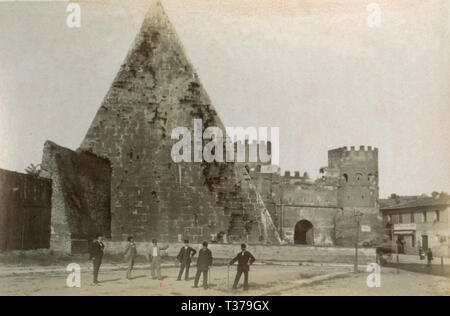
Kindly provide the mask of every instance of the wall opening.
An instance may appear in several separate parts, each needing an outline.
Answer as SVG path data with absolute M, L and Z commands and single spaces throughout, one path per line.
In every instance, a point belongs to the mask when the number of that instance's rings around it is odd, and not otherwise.
M 343 174 L 343 177 L 346 183 L 348 183 L 349 182 L 349 178 L 348 174 Z
M 424 251 L 427 251 L 429 247 L 428 242 L 428 236 L 426 235 L 422 235 L 422 247 Z
M 294 241 L 296 245 L 314 245 L 314 227 L 312 223 L 306 220 L 301 220 L 296 224 L 295 229 Z

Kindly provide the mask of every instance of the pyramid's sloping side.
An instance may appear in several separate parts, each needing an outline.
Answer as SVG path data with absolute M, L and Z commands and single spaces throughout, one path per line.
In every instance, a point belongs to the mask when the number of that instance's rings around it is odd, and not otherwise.
M 192 130 L 194 119 L 203 119 L 203 127 L 216 126 L 223 129 L 222 124 L 187 57 L 180 40 L 158 0 L 151 6 L 133 46 L 113 83 L 80 148 L 109 159 L 112 167 L 112 239 L 121 240 L 131 234 L 142 240 L 148 240 L 155 237 L 173 242 L 181 238 L 189 238 L 194 241 L 200 241 L 222 232 L 228 234 L 231 222 L 243 229 L 231 230 L 240 232 L 236 238 L 246 238 L 245 234 L 258 235 L 258 213 L 244 217 L 244 222 L 233 217 L 243 216 L 246 211 L 242 205 L 247 196 L 240 191 L 237 166 L 228 164 L 173 163 L 170 154 L 174 141 L 170 138 L 173 128 L 180 126 L 187 127 Z

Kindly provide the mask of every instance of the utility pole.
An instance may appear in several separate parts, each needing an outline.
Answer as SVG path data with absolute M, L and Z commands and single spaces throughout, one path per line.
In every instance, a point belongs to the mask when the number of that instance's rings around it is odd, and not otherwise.
M 354 269 L 354 273 L 358 273 L 358 255 L 359 239 L 361 227 L 361 218 L 363 215 L 364 214 L 359 211 L 356 211 L 354 215 L 356 220 L 357 227 L 356 228 L 356 233 L 355 252 L 355 258 Z

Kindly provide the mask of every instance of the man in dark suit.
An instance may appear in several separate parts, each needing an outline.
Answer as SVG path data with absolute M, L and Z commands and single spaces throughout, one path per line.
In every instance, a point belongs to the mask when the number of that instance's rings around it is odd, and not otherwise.
M 430 247 L 427 252 L 427 266 L 430 267 L 431 267 L 432 261 L 434 260 L 433 255 L 433 253 Z
M 192 258 L 196 255 L 197 251 L 190 247 L 189 244 L 189 240 L 185 240 L 185 246 L 181 248 L 181 249 L 177 257 L 177 258 L 181 264 L 179 273 L 177 281 L 181 281 L 181 279 L 183 275 L 184 270 L 186 270 L 185 276 L 185 280 L 188 281 L 189 277 L 189 271 Z
M 246 292 L 249 288 L 248 284 L 249 278 L 250 265 L 252 265 L 255 261 L 256 260 L 252 254 L 248 251 L 245 249 L 247 248 L 245 244 L 242 244 L 241 247 L 242 251 L 232 260 L 230 261 L 229 266 L 233 265 L 236 262 L 238 262 L 237 273 L 236 277 L 234 282 L 233 289 L 237 289 L 238 284 L 242 275 L 243 273 L 244 275 L 244 289 Z
M 92 245 L 91 252 L 91 259 L 93 262 L 93 283 L 95 285 L 99 285 L 98 276 L 104 253 L 104 250 L 105 246 L 102 241 L 103 239 L 101 235 L 98 235 Z
M 125 261 L 127 262 L 128 266 L 126 277 L 129 280 L 131 280 L 131 275 L 134 265 L 137 255 L 137 249 L 136 245 L 132 236 L 131 235 L 128 239 L 128 243 L 124 253 Z
M 203 274 L 203 286 L 205 290 L 208 288 L 208 272 L 211 266 L 212 266 L 213 260 L 212 252 L 208 249 L 208 244 L 206 241 L 203 243 L 203 247 L 199 252 L 199 254 L 197 262 L 197 271 L 195 279 L 194 288 L 197 288 L 200 278 L 201 274 Z

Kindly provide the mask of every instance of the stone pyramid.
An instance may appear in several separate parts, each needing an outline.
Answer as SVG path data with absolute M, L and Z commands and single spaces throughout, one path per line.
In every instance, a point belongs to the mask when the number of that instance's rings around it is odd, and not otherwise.
M 155 0 L 151 6 L 135 41 L 111 86 L 79 150 L 91 152 L 110 161 L 112 169 L 111 190 L 111 236 L 113 240 L 123 240 L 129 235 L 134 235 L 138 241 L 147 241 L 156 238 L 160 240 L 174 242 L 187 238 L 194 242 L 213 239 L 218 235 L 227 235 L 230 241 L 279 242 L 279 237 L 268 212 L 245 169 L 233 163 L 174 163 L 171 158 L 171 150 L 175 141 L 171 139 L 171 131 L 177 127 L 186 127 L 193 131 L 193 119 L 202 119 L 204 129 L 210 126 L 224 127 L 186 54 L 182 44 L 160 2 Z

